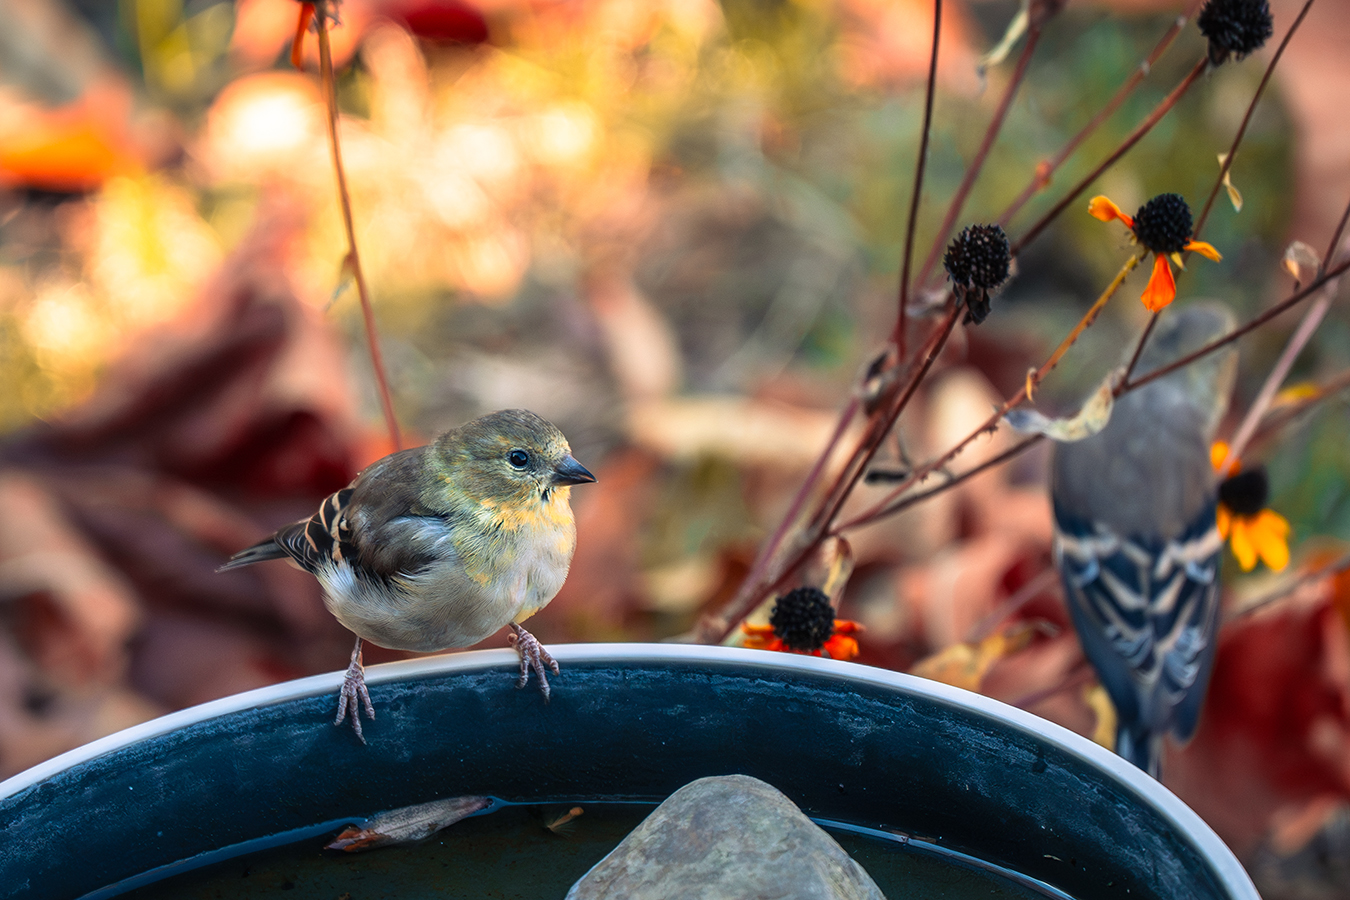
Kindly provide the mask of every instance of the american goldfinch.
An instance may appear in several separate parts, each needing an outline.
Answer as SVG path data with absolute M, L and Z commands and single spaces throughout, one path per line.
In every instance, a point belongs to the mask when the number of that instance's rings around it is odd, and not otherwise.
M 557 427 L 528 410 L 506 410 L 489 414 L 440 436 L 432 444 L 391 454 L 368 467 L 347 487 L 329 496 L 311 518 L 286 526 L 267 539 L 234 555 L 219 571 L 285 558 L 319 579 L 328 610 L 357 637 L 340 694 L 336 725 L 350 712 L 355 733 L 364 743 L 357 700 L 372 720 L 375 712 L 364 682 L 361 648 L 363 639 L 391 649 L 431 652 L 474 645 L 507 624 L 514 631 L 509 640 L 521 655 L 519 687 L 525 686 L 532 668 L 547 700 L 550 690 L 544 669 L 558 673 L 557 662 L 520 623 L 550 602 L 564 583 L 575 547 L 575 523 L 569 503 L 570 486 L 597 480 L 571 456 L 568 443 Z
M 1220 606 L 1219 571 L 1222 543 L 1216 528 L 1217 485 L 1209 450 L 1231 392 L 1236 370 L 1236 352 L 1228 347 L 1119 398 L 1104 430 L 1084 440 L 1056 445 L 1051 466 L 1051 492 L 1055 524 L 1055 556 L 1069 610 L 1086 655 L 1115 706 L 1118 718 L 1116 753 L 1158 778 L 1163 737 L 1169 732 L 1183 742 L 1194 733 L 1213 664 Z M 1218 304 L 1203 303 L 1162 316 L 1136 367 L 1143 375 L 1175 360 L 1233 329 L 1232 313 Z

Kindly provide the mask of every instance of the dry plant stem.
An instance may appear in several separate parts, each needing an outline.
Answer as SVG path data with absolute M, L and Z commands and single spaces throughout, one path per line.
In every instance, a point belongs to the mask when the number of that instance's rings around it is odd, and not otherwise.
M 986 130 L 981 144 L 966 170 L 960 183 L 949 204 L 944 220 L 935 235 L 932 246 L 915 283 L 921 286 L 927 282 L 962 210 L 970 192 L 1003 125 L 1017 91 L 1023 81 L 1043 27 L 1043 22 L 1031 26 L 1027 33 L 1024 47 L 999 104 Z
M 1020 390 L 998 407 L 987 420 L 939 458 L 919 467 L 870 509 L 834 528 L 829 533 L 838 535 L 845 530 L 863 525 L 892 514 L 910 505 L 913 498 L 897 502 L 904 493 L 946 465 L 982 434 L 993 431 L 1006 413 L 1028 397 L 1028 390 L 1034 390 L 1055 367 L 1068 349 L 1092 323 L 1106 303 L 1117 291 L 1127 276 L 1138 265 L 1139 257 L 1132 255 L 1115 277 L 1071 332 L 1041 367 L 1029 373 L 1026 382 Z M 926 496 L 949 487 L 954 481 L 918 496 Z
M 1135 380 L 1123 380 L 1113 392 L 1117 397 L 1139 388 L 1235 341 L 1302 301 L 1350 268 L 1350 260 L 1344 260 L 1326 271 L 1311 283 L 1246 324 L 1175 362 L 1155 370 Z M 832 528 L 827 535 L 836 536 L 847 530 L 899 512 L 932 496 L 953 488 L 970 478 L 1011 459 L 1043 439 L 1043 435 L 1032 435 L 1002 453 L 931 489 L 889 502 Z M 995 426 L 998 419 L 1025 395 L 1024 387 L 993 417 L 935 463 L 930 463 L 914 473 L 888 496 L 888 500 L 901 494 L 948 462 L 977 436 Z
M 1302 573 L 1286 583 L 1226 616 L 1224 620 L 1225 625 L 1246 617 L 1277 602 L 1290 596 L 1300 588 L 1309 583 L 1325 577 L 1343 572 L 1350 568 L 1350 552 L 1325 564 Z
M 740 619 L 749 613 L 759 601 L 755 598 L 756 588 L 766 580 L 769 570 L 792 526 L 797 523 L 802 509 L 811 494 L 860 405 L 855 396 L 841 415 L 835 429 L 769 540 L 762 545 L 756 558 L 736 595 L 720 613 L 706 617 L 698 624 L 692 639 L 698 643 L 720 643 Z M 730 616 L 737 610 L 742 610 L 734 619 Z
M 1309 308 L 1298 328 L 1287 344 L 1246 414 L 1232 440 L 1220 476 L 1225 477 L 1233 474 L 1243 453 L 1297 357 L 1325 317 L 1333 298 L 1328 284 Z
M 1350 220 L 1350 203 L 1348 203 L 1334 232 L 1323 257 L 1322 269 L 1329 264 L 1336 256 L 1343 235 Z
M 945 321 L 930 337 L 924 350 L 924 362 L 913 371 L 895 400 L 886 408 L 886 414 L 873 420 L 875 424 L 864 437 L 854 455 L 854 464 L 845 473 L 839 484 L 812 523 L 817 531 L 816 540 L 823 536 L 838 514 L 846 500 L 863 476 L 868 466 L 894 427 L 900 415 L 907 406 L 927 373 L 941 352 L 964 308 L 962 304 L 953 299 Z
M 318 39 L 322 88 L 327 109 L 327 121 L 332 161 L 335 171 L 348 248 L 346 264 L 350 266 L 357 289 L 363 316 L 368 346 L 386 425 L 394 450 L 402 449 L 400 431 L 394 412 L 372 308 L 358 253 L 349 194 L 342 161 L 337 127 L 338 115 L 335 83 L 328 29 L 328 3 L 317 3 L 315 21 Z
M 998 224 L 1006 228 L 1010 222 L 1033 196 L 1048 185 L 1054 173 L 1075 152 L 1082 142 L 1108 120 L 1148 74 L 1152 67 L 1171 46 L 1199 5 L 1197 1 L 1169 27 L 1147 58 L 1140 64 L 1106 104 L 1054 157 L 1038 166 L 1032 180 L 1023 191 L 999 217 Z
M 1311 8 L 1314 0 L 1306 0 L 1304 5 L 1286 33 L 1272 57 L 1255 92 L 1222 165 L 1217 179 L 1196 221 L 1193 233 L 1194 237 L 1198 239 L 1208 218 L 1225 176 L 1231 168 L 1238 148 L 1244 136 L 1258 102 L 1271 77 L 1275 67 L 1292 37 Z
M 1314 394 L 1282 406 L 1262 422 L 1248 445 L 1259 445 L 1269 438 L 1276 434 L 1297 417 L 1311 407 L 1339 394 L 1350 386 L 1350 368 L 1317 386 Z
M 1257 429 L 1298 356 L 1322 322 L 1334 298 L 1334 282 L 1328 282 L 1308 311 L 1271 371 L 1230 443 L 1230 448 L 1221 474 L 1226 477 L 1234 472 L 1244 451 Z M 1333 234 L 1324 258 L 1327 262 L 1332 258 L 1350 215 L 1349 203 Z
M 907 357 L 907 310 L 909 285 L 917 218 L 927 160 L 930 137 L 941 26 L 942 0 L 934 0 L 934 23 L 930 61 L 926 85 L 925 108 L 920 145 L 906 229 L 902 265 L 900 276 L 897 320 L 893 337 L 893 341 L 898 351 L 899 360 L 903 362 Z
M 1307 285 L 1287 298 L 1226 335 L 1165 366 L 1159 368 L 1137 379 L 1127 381 L 1117 390 L 1117 395 L 1136 389 L 1181 368 L 1210 353 L 1237 340 L 1293 307 L 1322 288 L 1330 281 L 1350 269 L 1350 258 L 1328 269 Z
M 830 488 L 807 523 L 794 532 L 792 527 L 803 504 L 794 500 L 794 509 L 783 520 L 734 597 L 716 614 L 704 617 L 692 636 L 697 643 L 720 644 L 737 624 L 807 561 L 825 535 L 830 523 L 866 469 L 941 350 L 963 307 L 953 302 L 945 322 L 929 336 L 924 349 L 924 362 L 912 371 L 902 387 L 893 388 L 892 399 L 878 405 L 868 427 L 851 453 L 843 471 Z M 842 416 L 830 443 L 813 468 L 812 474 L 818 477 L 859 406 L 855 398 Z M 808 482 L 799 492 L 798 501 L 808 495 L 814 478 L 808 477 Z
M 1223 161 L 1210 193 L 1195 223 L 1192 234 L 1193 238 L 1198 240 L 1206 223 L 1214 202 L 1232 165 L 1239 147 L 1258 102 L 1278 62 L 1290 40 L 1311 7 L 1313 0 L 1306 0 L 1305 4 L 1285 35 L 1267 67 L 1249 104 L 1231 145 Z M 1146 342 L 1156 324 L 1159 313 L 1154 313 L 1140 337 L 1119 390 L 1133 373 Z M 1230 453 L 1230 460 L 1237 460 L 1237 453 Z M 1186 250 L 1185 257 L 1189 258 L 1191 252 Z
M 1028 710 L 1055 695 L 1090 683 L 1095 680 L 1095 674 L 1092 668 L 1084 661 L 1075 668 L 1059 683 L 1024 696 L 1012 702 L 1011 705 L 1021 709 Z
M 1058 579 L 1058 574 L 1054 568 L 1044 570 L 1025 584 L 999 605 L 969 631 L 965 639 L 965 643 L 976 644 L 988 637 L 1010 616 L 1054 584 Z
M 1105 305 L 1118 290 L 1125 279 L 1139 265 L 1140 257 L 1136 254 L 1130 256 L 1112 281 L 1074 328 L 1055 350 L 1043 366 L 1030 376 L 1028 382 L 1033 388 L 1039 385 L 1081 335 L 1095 320 Z
M 1154 109 L 1149 115 L 1121 144 L 1117 149 L 1070 190 L 1060 201 L 1013 244 L 1011 252 L 1015 256 L 1034 239 L 1099 177 L 1122 157 L 1160 121 L 1176 104 L 1186 92 L 1204 72 L 1209 61 L 1203 57 L 1191 71 Z
M 836 526 L 826 536 L 842 536 L 844 531 L 896 514 L 933 496 L 952 489 L 977 476 L 1010 460 L 1044 439 L 1044 435 L 1036 434 L 1028 437 L 999 454 L 986 460 L 930 489 L 903 497 L 884 507 L 866 513 L 866 520 L 861 516 Z

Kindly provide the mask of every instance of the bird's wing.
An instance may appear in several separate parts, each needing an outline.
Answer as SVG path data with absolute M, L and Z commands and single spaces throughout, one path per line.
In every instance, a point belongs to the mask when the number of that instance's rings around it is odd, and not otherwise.
M 1220 541 L 1211 504 L 1182 536 L 1160 544 L 1119 537 L 1100 528 L 1094 530 L 1056 508 L 1056 554 L 1068 603 L 1086 653 L 1116 707 L 1122 724 L 1136 724 L 1159 734 L 1170 729 L 1183 741 L 1193 733 L 1213 660 L 1219 600 L 1218 577 Z
M 307 571 L 314 573 L 323 565 L 331 565 L 352 557 L 354 550 L 351 543 L 351 531 L 345 514 L 354 490 L 349 487 L 334 493 L 324 500 L 319 509 L 312 517 L 280 529 L 273 538 L 275 544 Z

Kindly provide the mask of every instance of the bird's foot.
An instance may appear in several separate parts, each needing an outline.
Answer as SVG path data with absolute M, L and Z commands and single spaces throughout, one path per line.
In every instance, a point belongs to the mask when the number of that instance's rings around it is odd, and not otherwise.
M 517 689 L 522 688 L 527 684 L 531 668 L 537 674 L 544 699 L 548 702 L 551 692 L 546 673 L 546 668 L 556 676 L 560 670 L 556 661 L 532 634 L 516 623 L 511 623 L 512 634 L 508 636 L 508 642 L 520 653 L 520 675 L 516 683 Z
M 338 709 L 334 724 L 339 725 L 344 721 L 350 709 L 352 727 L 359 740 L 365 744 L 360 717 L 359 701 L 367 717 L 372 720 L 376 717 L 365 681 L 362 662 L 361 639 L 358 638 L 340 690 Z

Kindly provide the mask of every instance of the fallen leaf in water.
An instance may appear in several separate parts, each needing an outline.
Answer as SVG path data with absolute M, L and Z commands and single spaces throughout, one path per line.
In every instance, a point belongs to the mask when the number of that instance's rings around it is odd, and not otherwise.
M 571 808 L 566 812 L 546 823 L 545 827 L 554 834 L 564 834 L 570 831 L 574 828 L 574 820 L 582 815 L 585 810 L 581 807 L 577 806 Z
M 380 814 L 367 821 L 364 827 L 348 827 L 324 848 L 354 852 L 369 850 L 377 847 L 418 842 L 463 819 L 492 805 L 490 798 L 475 796 L 465 796 L 432 801 L 427 803 L 404 807 Z

